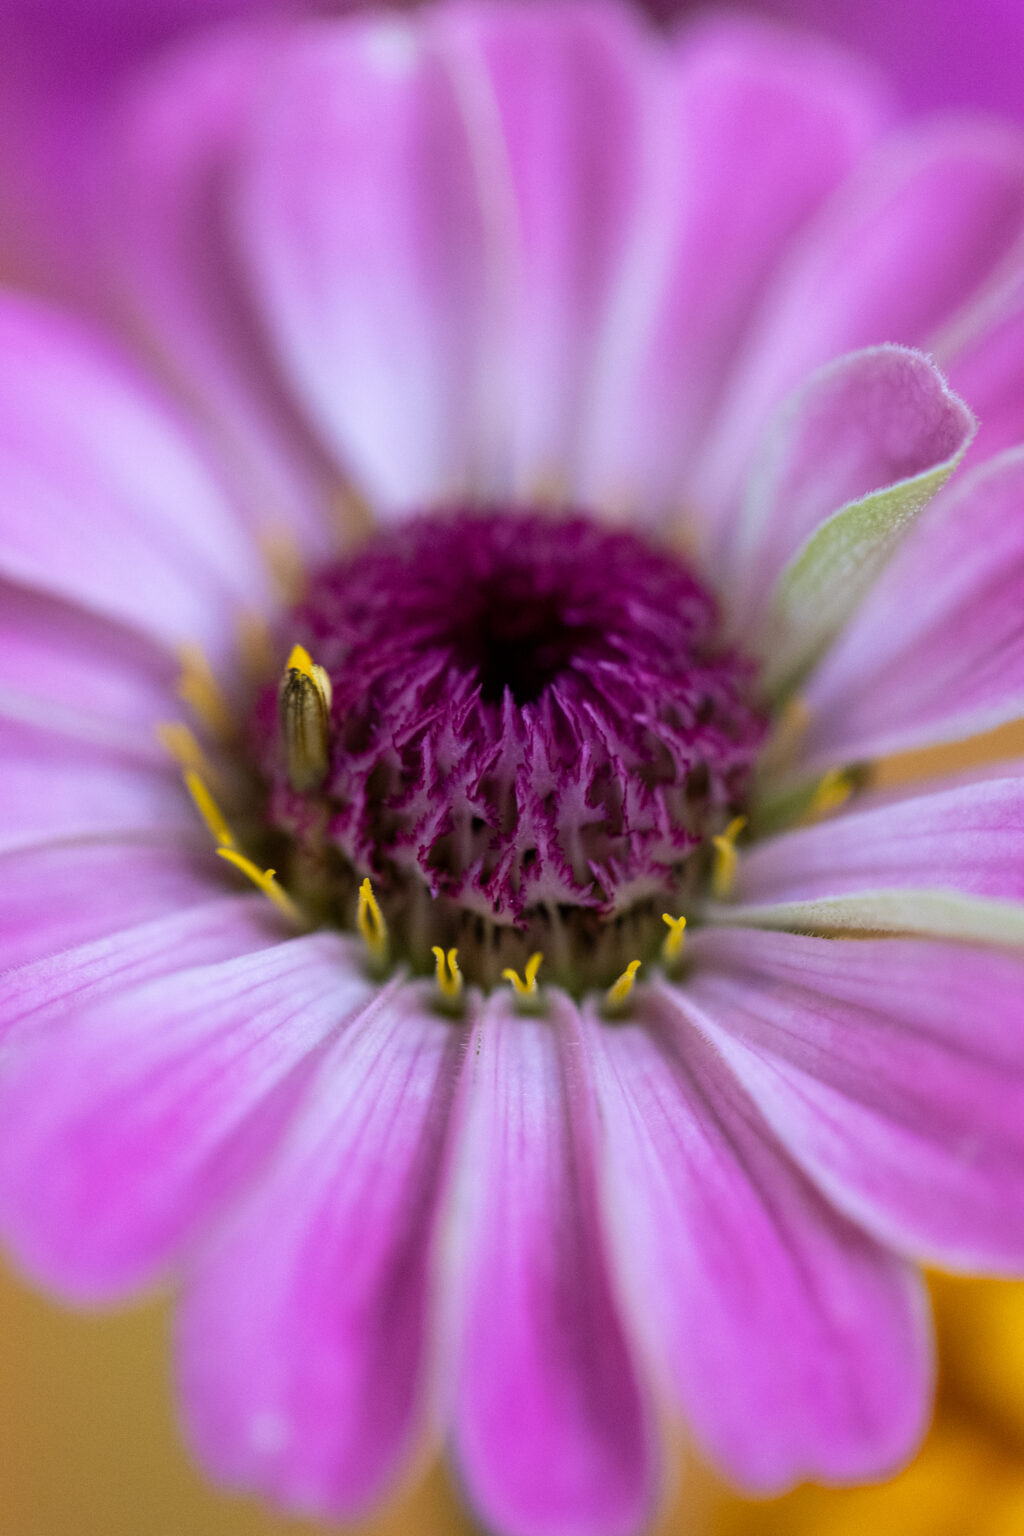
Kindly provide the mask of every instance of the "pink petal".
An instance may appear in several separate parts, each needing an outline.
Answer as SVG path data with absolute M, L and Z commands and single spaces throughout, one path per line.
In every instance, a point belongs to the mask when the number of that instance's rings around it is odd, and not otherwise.
M 820 0 L 766 0 L 774 14 L 798 24 L 826 30 L 845 44 L 877 59 L 900 80 L 901 96 L 913 109 L 934 108 L 948 110 L 950 104 L 970 103 L 982 109 L 1020 116 L 1022 107 L 1016 63 L 1024 46 L 1024 15 L 1012 0 L 976 0 L 967 11 L 958 0 L 901 0 L 897 7 L 888 0 L 860 0 L 857 5 L 823 6 Z
M 168 360 L 180 386 L 216 415 L 219 445 L 228 452 L 239 485 L 238 506 L 256 528 L 277 532 L 286 527 L 308 553 L 329 550 L 325 466 L 318 465 L 295 408 L 282 389 L 256 321 L 230 226 L 233 209 L 227 196 L 254 100 L 287 33 L 278 28 L 247 26 L 200 37 L 137 75 L 108 128 L 103 167 L 107 204 L 102 221 L 108 257 L 142 326 Z
M 898 1250 L 953 1268 L 1020 1273 L 1024 1268 L 1024 1036 L 1020 1028 L 1024 961 L 999 952 L 931 942 L 892 939 L 849 942 L 739 929 L 721 929 L 698 934 L 691 949 L 694 966 L 685 988 L 687 1013 L 707 1035 L 757 1103 L 782 1142 L 840 1209 Z
M 608 1275 L 597 1201 L 593 1107 L 578 1017 L 568 998 L 551 999 L 545 1020 L 518 1015 L 511 1001 L 495 993 L 470 1046 L 465 1122 L 458 1147 L 453 1236 L 446 1290 L 454 1360 L 453 1430 L 456 1461 L 472 1502 L 488 1527 L 527 1536 L 624 1536 L 642 1527 L 650 1514 L 656 1469 L 649 1414 L 638 1384 Z
M 972 314 L 935 341 L 934 350 L 958 393 L 968 400 L 980 421 L 979 435 L 972 447 L 972 458 L 978 463 L 999 451 L 1024 442 L 1024 274 L 1018 272 L 997 294 L 986 293 Z
M 627 262 L 614 293 L 588 447 L 588 492 L 598 500 L 632 495 L 648 506 L 675 509 L 686 495 L 685 472 L 705 434 L 762 292 L 798 231 L 852 168 L 877 131 L 883 114 L 873 77 L 852 60 L 818 41 L 736 15 L 707 19 L 683 32 L 659 68 L 645 71 L 649 138 L 643 202 L 632 229 Z M 618 135 L 618 126 L 603 107 L 592 119 L 594 140 Z
M 701 1445 L 731 1478 L 760 1493 L 776 1491 L 802 1477 L 839 1481 L 882 1476 L 910 1454 L 926 1426 L 932 1368 L 926 1301 L 915 1273 L 833 1210 L 790 1161 L 731 1072 L 686 1016 L 685 993 L 668 989 L 639 996 L 633 1022 L 611 1027 L 594 1018 L 590 1031 L 605 1144 L 604 1183 L 609 1222 L 634 1314 L 656 1370 L 676 1396 Z
M 74 735 L 166 761 L 153 730 L 156 724 L 177 714 L 181 706 L 174 697 L 175 665 L 169 656 L 137 632 L 130 632 L 74 605 L 0 579 L 0 712 Z
M 0 718 L 0 759 L 4 788 L 0 801 L 0 853 L 59 839 L 179 832 L 190 840 L 196 829 L 196 817 L 178 775 L 167 762 L 154 766 L 144 751 L 140 759 L 23 722 Z
M 574 485 L 581 415 L 608 297 L 628 240 L 636 204 L 644 147 L 644 100 L 653 87 L 653 54 L 646 32 L 627 9 L 596 2 L 556 6 L 467 6 L 440 13 L 443 43 L 455 76 L 477 107 L 469 119 L 475 150 L 483 162 L 484 193 L 505 216 L 501 257 L 506 290 L 500 314 L 502 367 L 509 368 L 509 404 L 502 412 L 500 431 L 512 490 L 518 494 L 535 493 L 539 487 Z
M 1019 449 L 996 457 L 947 489 L 869 596 L 804 693 L 811 716 L 801 763 L 808 771 L 984 731 L 1024 713 L 1024 633 L 1021 628 L 1024 556 L 1024 453 Z
M 96 930 L 67 949 L 50 943 L 48 926 L 40 930 L 37 956 L 22 966 L 5 972 L 0 997 L 0 1036 L 5 1042 L 37 1035 L 53 1021 L 59 1026 L 70 1012 L 79 1013 L 98 1000 L 160 977 L 248 954 L 281 941 L 286 934 L 279 916 L 265 899 L 254 894 L 224 896 L 213 884 L 201 900 L 145 918 L 143 902 L 138 916 L 128 913 L 123 927 L 101 921 L 107 906 L 98 895 L 93 901 Z M 59 942 L 64 923 L 58 918 L 51 931 Z
M 455 88 L 421 25 L 394 16 L 324 25 L 284 51 L 266 92 L 241 190 L 242 252 L 251 262 L 256 302 L 264 308 L 274 343 L 298 394 L 341 463 L 353 466 L 372 496 L 393 507 L 419 506 L 466 485 L 469 477 L 485 285 L 483 221 L 473 163 Z
M 890 803 L 859 807 L 816 825 L 796 829 L 754 845 L 741 859 L 733 894 L 735 905 L 721 911 L 730 921 L 785 926 L 835 926 L 849 909 L 851 926 L 858 926 L 857 913 L 863 912 L 862 926 L 882 927 L 887 897 L 895 898 L 892 925 L 913 928 L 934 918 L 933 907 L 964 919 L 977 912 L 976 940 L 1001 938 L 992 901 L 1021 903 L 1006 915 L 1024 936 L 1024 777 L 1004 778 L 900 798 Z M 941 893 L 982 900 L 941 904 L 929 899 Z M 862 896 L 861 905 L 836 903 L 831 899 L 843 895 Z
M 193 906 L 212 897 L 226 882 L 210 847 L 175 840 L 163 845 L 157 842 L 62 842 L 29 848 L 0 857 L 0 932 L 3 936 L 3 965 L 12 969 L 96 939 L 119 935 L 123 929 Z
M 1024 138 L 1013 128 L 970 120 L 919 127 L 889 137 L 861 166 L 806 232 L 769 299 L 728 400 L 716 420 L 705 458 L 695 475 L 690 494 L 720 517 L 735 497 L 752 447 L 777 402 L 813 367 L 848 350 L 886 341 L 923 346 L 993 276 L 1024 234 Z
M 6 489 L 0 513 L 0 570 L 5 576 L 79 603 L 168 645 L 198 642 L 217 654 L 231 643 L 237 610 L 266 607 L 269 589 L 255 551 L 241 533 L 220 490 L 165 405 L 135 373 L 98 338 L 73 321 L 9 294 L 0 301 L 0 476 Z
M 77 1010 L 11 1059 L 0 1085 L 0 1112 L 6 1132 L 0 1151 L 0 1227 L 18 1262 L 39 1280 L 80 1301 L 114 1297 L 153 1279 L 189 1244 L 263 1163 L 302 1096 L 321 1044 L 346 1016 L 364 1005 L 370 988 L 352 961 L 350 948 L 335 935 L 315 935 L 107 992 L 100 1005 Z
M 749 634 L 764 614 L 775 581 L 827 517 L 872 495 L 952 468 L 972 437 L 975 423 L 968 409 L 947 388 L 940 374 L 923 355 L 898 346 L 882 346 L 848 355 L 818 370 L 794 393 L 770 423 L 753 466 L 748 494 L 726 545 L 724 585 L 731 608 Z M 922 489 L 919 506 L 929 498 Z
M 181 1370 L 191 1437 L 205 1466 L 220 1480 L 260 1492 L 310 1514 L 351 1520 L 381 1496 L 407 1463 L 422 1430 L 428 1403 L 430 1264 L 446 1163 L 445 1146 L 467 1027 L 437 1015 L 427 986 L 391 986 L 354 1017 L 324 1060 L 316 1084 L 272 1170 L 205 1258 L 191 1281 L 180 1326 Z

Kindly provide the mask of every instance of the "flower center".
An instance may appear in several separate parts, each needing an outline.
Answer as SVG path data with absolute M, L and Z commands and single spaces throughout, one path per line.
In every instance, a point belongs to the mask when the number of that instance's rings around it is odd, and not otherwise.
M 686 912 L 708 870 L 708 843 L 741 810 L 765 724 L 750 699 L 752 667 L 718 643 L 715 602 L 684 564 L 629 533 L 610 530 L 584 517 L 466 510 L 419 518 L 375 537 L 357 555 L 317 572 L 303 602 L 289 617 L 287 640 L 301 643 L 317 665 L 287 671 L 279 696 L 262 698 L 255 721 L 272 823 L 290 847 L 290 887 L 326 917 L 351 910 L 356 888 L 369 875 L 400 953 L 428 968 L 434 946 L 457 946 L 465 974 L 487 986 L 543 949 L 547 974 L 576 989 L 606 983 L 663 937 L 662 911 Z

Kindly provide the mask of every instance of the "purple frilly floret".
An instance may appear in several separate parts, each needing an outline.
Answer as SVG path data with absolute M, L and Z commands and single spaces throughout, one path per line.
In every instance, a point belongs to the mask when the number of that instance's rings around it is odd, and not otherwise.
M 740 803 L 765 725 L 747 696 L 752 676 L 745 661 L 716 644 L 716 604 L 686 568 L 629 533 L 600 527 L 584 517 L 507 512 L 500 518 L 467 511 L 416 519 L 320 574 L 295 620 L 296 632 L 332 678 L 332 758 L 322 793 L 330 807 L 329 839 L 357 869 L 383 879 L 418 877 L 431 892 L 508 923 L 545 902 L 584 906 L 606 915 L 673 885 L 683 860 Z M 277 819 L 291 831 L 309 823 L 310 806 L 290 790 L 276 745 L 271 747 Z

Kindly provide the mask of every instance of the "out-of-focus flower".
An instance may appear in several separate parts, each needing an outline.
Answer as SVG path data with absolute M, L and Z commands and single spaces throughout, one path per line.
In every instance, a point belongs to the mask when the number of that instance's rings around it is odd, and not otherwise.
M 874 82 L 826 46 L 751 21 L 711 20 L 664 41 L 613 5 L 489 5 L 280 30 L 218 30 L 135 81 L 92 173 L 112 295 L 159 382 L 82 324 L 13 294 L 0 305 L 0 625 L 4 981 L 0 1227 L 22 1267 L 61 1295 L 104 1302 L 176 1274 L 185 1282 L 177 1351 L 189 1434 L 212 1475 L 313 1512 L 347 1517 L 372 1505 L 424 1446 L 444 1434 L 471 1501 L 491 1528 L 511 1532 L 633 1532 L 657 1499 L 661 1415 L 676 1412 L 725 1474 L 753 1490 L 880 1476 L 912 1452 L 928 1415 L 932 1345 L 917 1264 L 1014 1271 L 1024 1259 L 1023 782 L 1015 767 L 898 791 L 869 788 L 872 758 L 966 735 L 1021 714 L 1024 456 L 1021 452 L 1024 164 L 1018 130 L 971 119 L 892 130 Z

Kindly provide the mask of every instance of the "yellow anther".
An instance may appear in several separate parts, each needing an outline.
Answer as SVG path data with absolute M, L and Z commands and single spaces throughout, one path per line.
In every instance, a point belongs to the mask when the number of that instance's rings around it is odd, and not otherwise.
M 538 988 L 537 976 L 543 960 L 543 953 L 535 952 L 527 961 L 522 978 L 514 969 L 505 969 L 502 973 L 502 979 L 507 980 L 511 983 L 517 995 L 522 997 L 533 996 L 537 994 Z
M 201 647 L 190 645 L 182 648 L 180 654 L 181 670 L 177 685 L 177 693 L 212 734 L 222 738 L 232 736 L 234 729 L 234 721 L 228 704 Z
M 687 920 L 685 916 L 676 917 L 664 912 L 661 917 L 669 929 L 662 947 L 662 957 L 666 964 L 672 964 L 678 959 L 683 947 Z
M 329 710 L 332 700 L 332 686 L 329 674 L 323 667 L 314 663 L 308 651 L 301 644 L 295 644 L 292 649 L 286 663 L 286 672 L 295 671 L 313 683 Z
M 280 723 L 286 756 L 289 782 L 296 792 L 305 793 L 317 788 L 323 781 L 329 766 L 330 709 L 332 698 L 332 687 L 329 675 L 324 668 L 315 664 L 303 646 L 295 645 L 290 654 L 280 682 L 278 697 Z
M 844 770 L 830 769 L 824 774 L 816 787 L 803 819 L 807 821 L 814 821 L 842 805 L 848 800 L 853 790 L 853 781 L 851 775 Z
M 609 989 L 606 995 L 606 1005 L 613 1010 L 622 1008 L 629 998 L 634 988 L 636 974 L 640 969 L 642 962 L 638 959 L 634 959 Z
M 359 888 L 356 921 L 357 928 L 375 962 L 382 962 L 386 959 L 388 946 L 387 926 L 382 912 L 373 891 L 370 879 L 365 877 Z
M 227 822 L 220 809 L 199 773 L 192 768 L 185 772 L 185 783 L 192 798 L 214 840 L 225 849 L 234 849 L 235 841 Z
M 438 988 L 446 1000 L 453 1001 L 459 998 L 463 988 L 463 977 L 458 964 L 456 948 L 450 948 L 447 953 L 439 946 L 432 946 L 432 952 L 436 960 L 436 980 Z
M 192 730 L 183 722 L 163 722 L 156 727 L 156 734 L 159 741 L 164 748 L 183 770 L 189 770 L 206 777 L 210 777 L 210 768 L 202 748 Z
M 712 840 L 715 851 L 715 856 L 711 879 L 713 896 L 718 900 L 726 900 L 731 893 L 734 882 L 738 858 L 735 844 L 738 837 L 746 825 L 746 816 L 738 816 L 732 820 L 722 834 L 715 836 Z
M 217 849 L 218 855 L 228 861 L 246 875 L 259 890 L 265 895 L 292 921 L 296 923 L 301 921 L 298 909 L 276 879 L 276 872 L 272 869 L 263 870 L 251 860 L 232 847 L 221 847 Z

